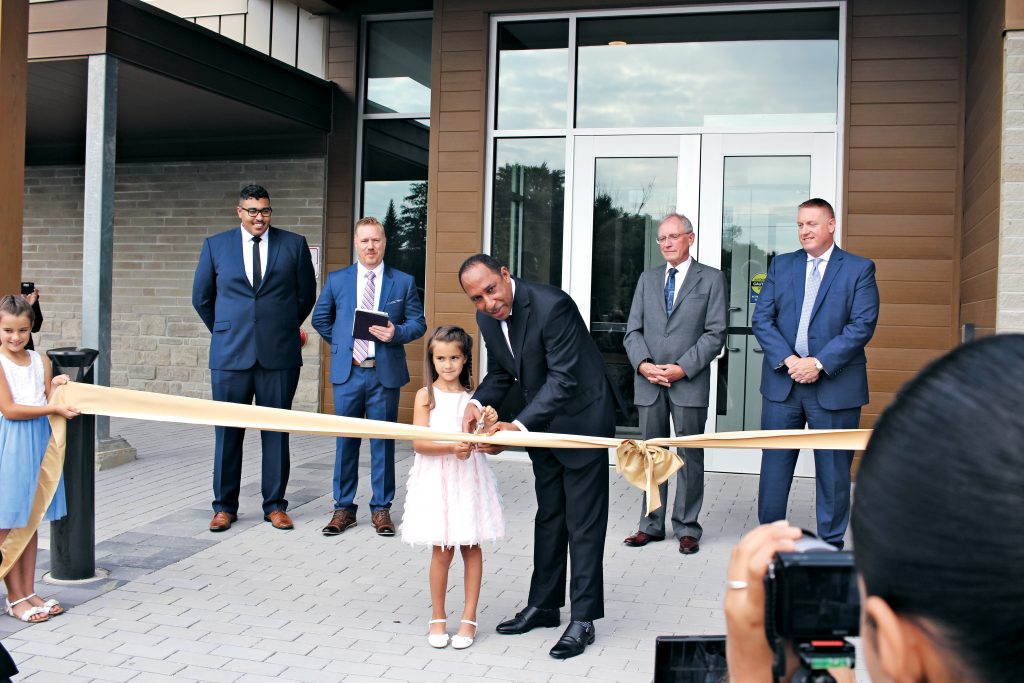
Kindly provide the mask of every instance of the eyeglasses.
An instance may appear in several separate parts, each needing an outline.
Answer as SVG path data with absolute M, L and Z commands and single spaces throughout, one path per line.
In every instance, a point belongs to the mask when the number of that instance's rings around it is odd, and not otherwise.
M 243 211 L 247 213 L 250 217 L 254 217 L 259 214 L 266 218 L 271 216 L 272 212 L 272 208 L 268 207 L 260 209 L 256 208 L 252 208 L 238 207 Z
M 656 237 L 655 241 L 659 244 L 663 243 L 667 240 L 673 242 L 684 236 L 693 234 L 692 231 L 682 233 L 673 233 Z

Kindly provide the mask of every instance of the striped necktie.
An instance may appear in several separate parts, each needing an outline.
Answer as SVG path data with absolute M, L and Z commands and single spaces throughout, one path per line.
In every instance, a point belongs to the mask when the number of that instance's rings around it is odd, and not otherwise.
M 668 271 L 668 275 L 665 286 L 664 294 L 666 305 L 666 309 L 667 315 L 671 315 L 673 308 L 675 296 L 675 277 L 678 272 L 676 268 L 670 268 Z
M 367 310 L 374 310 L 375 288 L 375 273 L 372 271 L 368 271 L 366 277 L 367 282 L 364 288 L 360 307 Z M 353 342 L 353 359 L 357 364 L 362 362 L 367 359 L 369 348 L 369 341 L 362 339 L 355 339 Z

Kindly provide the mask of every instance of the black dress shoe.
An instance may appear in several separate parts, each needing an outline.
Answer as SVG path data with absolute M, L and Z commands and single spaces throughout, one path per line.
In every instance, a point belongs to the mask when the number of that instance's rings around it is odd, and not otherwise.
M 559 609 L 549 609 L 527 606 L 514 617 L 498 624 L 496 630 L 499 634 L 514 635 L 525 633 L 537 627 L 557 627 L 560 622 Z
M 582 654 L 587 646 L 595 641 L 596 633 L 593 624 L 586 626 L 581 621 L 571 621 L 561 638 L 550 651 L 551 656 L 558 659 L 567 659 Z

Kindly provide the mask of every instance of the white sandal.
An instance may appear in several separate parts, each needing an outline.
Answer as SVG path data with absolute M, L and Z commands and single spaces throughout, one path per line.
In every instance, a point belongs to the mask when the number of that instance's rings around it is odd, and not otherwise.
M 461 623 L 470 624 L 474 626 L 474 636 L 465 636 L 456 634 L 451 637 L 451 644 L 454 649 L 465 649 L 471 646 L 474 642 L 476 629 L 478 625 L 477 622 L 469 620 L 463 619 L 462 618 Z
M 447 633 L 441 634 L 428 633 L 428 642 L 430 646 L 438 649 L 447 647 L 449 643 L 449 637 Z M 431 619 L 427 624 L 442 623 L 446 623 L 446 618 L 444 619 Z
M 45 609 L 49 617 L 54 617 L 64 613 L 65 611 L 57 599 L 52 599 L 52 598 L 44 601 L 43 605 L 41 607 Z M 29 595 L 26 599 L 34 597 L 40 597 L 35 593 Z M 60 610 L 56 612 L 52 610 L 56 607 Z
M 48 609 L 42 606 L 32 606 L 22 614 L 20 616 L 15 613 L 13 607 L 29 600 L 33 596 L 31 595 L 12 602 L 6 599 L 5 613 L 14 618 L 26 623 L 35 624 L 42 623 L 48 621 L 50 617 Z M 40 614 L 46 618 L 40 619 L 32 619 Z

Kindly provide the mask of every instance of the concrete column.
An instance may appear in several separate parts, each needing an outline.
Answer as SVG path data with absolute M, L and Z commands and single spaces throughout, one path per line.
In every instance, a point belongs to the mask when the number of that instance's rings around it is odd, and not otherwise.
M 95 371 L 95 384 L 105 386 L 110 384 L 114 210 L 118 77 L 118 59 L 106 54 L 90 56 L 88 62 L 83 230 L 82 346 L 99 350 Z M 118 437 L 111 438 L 109 417 L 96 416 L 97 462 L 101 469 L 135 459 L 135 449 Z
M 27 0 L 0 0 L 0 83 L 4 84 L 0 92 L 0 165 L 0 295 L 20 292 L 22 253 L 27 72 L 27 53 L 29 4 Z

